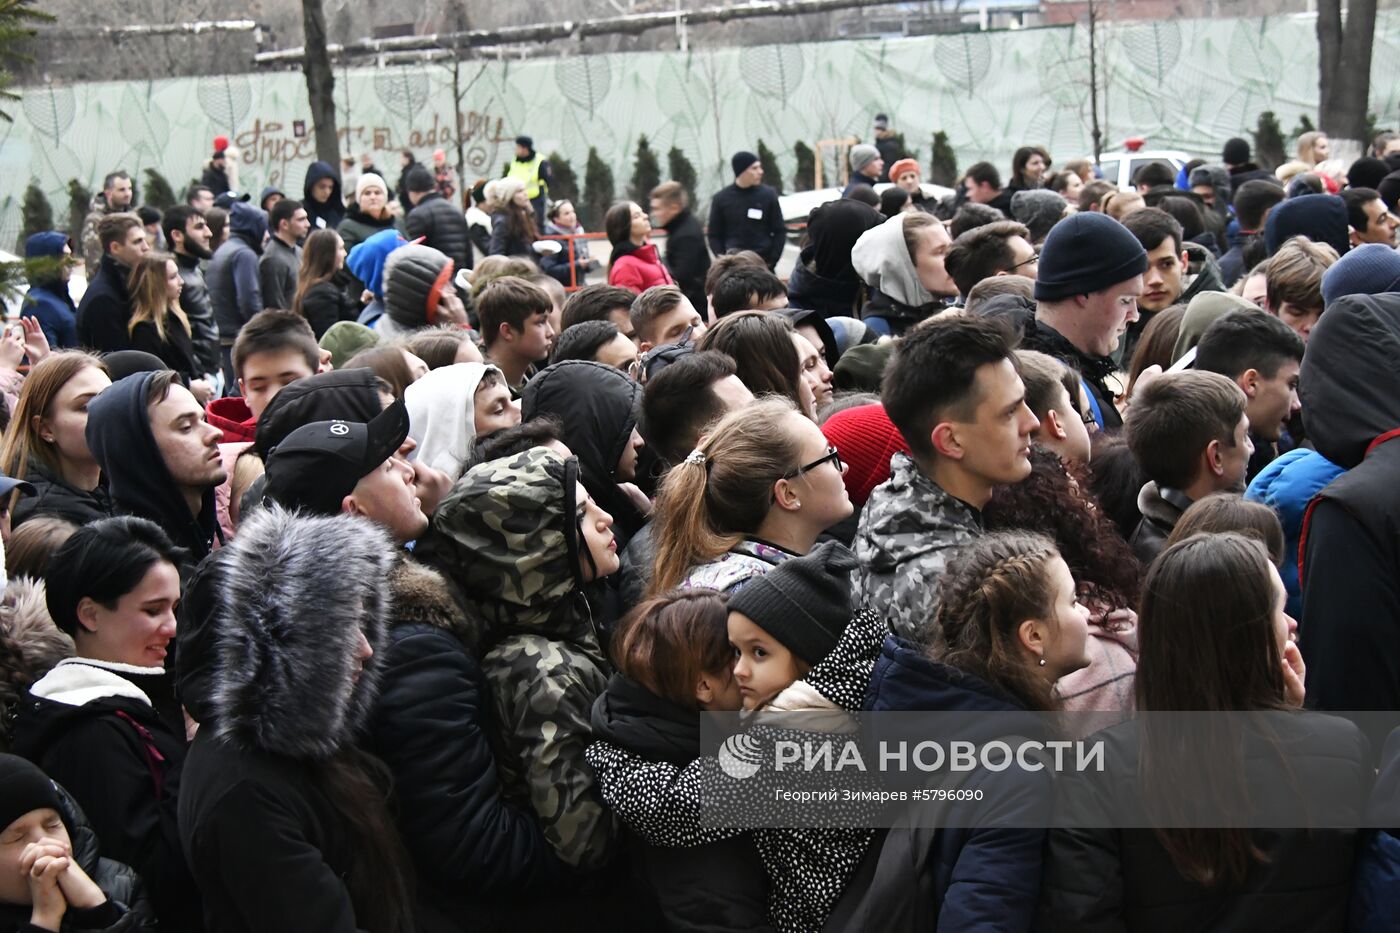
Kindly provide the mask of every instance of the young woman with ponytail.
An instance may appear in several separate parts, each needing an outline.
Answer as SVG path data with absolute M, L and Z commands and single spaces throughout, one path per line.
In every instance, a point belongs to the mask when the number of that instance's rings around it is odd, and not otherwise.
M 823 531 L 850 515 L 853 509 L 841 478 L 845 467 L 818 427 L 784 398 L 766 398 L 724 416 L 689 456 L 670 470 L 661 487 L 654 516 L 656 556 L 648 595 L 654 596 L 677 586 L 702 587 L 730 593 L 789 557 L 807 554 Z

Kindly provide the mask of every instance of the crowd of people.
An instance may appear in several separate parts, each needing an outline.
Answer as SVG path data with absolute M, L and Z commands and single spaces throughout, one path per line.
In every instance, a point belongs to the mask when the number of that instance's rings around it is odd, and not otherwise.
M 573 205 L 549 196 L 549 163 L 521 136 L 509 172 L 462 195 L 441 151 L 430 169 L 405 151 L 395 188 L 370 159 L 311 166 L 302 196 L 239 193 L 224 139 L 185 203 L 152 219 L 133 209 L 130 177 L 109 174 L 79 245 L 52 231 L 28 239 L 31 288 L 0 342 L 0 531 L 8 580 L 0 606 L 0 926 L 20 930 L 338 931 L 617 930 L 1383 930 L 1399 912 L 1400 830 L 1363 831 L 1363 805 L 1395 807 L 1400 742 L 1328 711 L 1400 710 L 1400 493 L 1399 253 L 1400 136 L 1385 134 L 1342 174 L 1310 133 L 1285 178 L 1260 169 L 1237 138 L 1214 160 L 1142 166 L 1128 191 L 1033 144 L 1017 151 L 1006 186 L 991 163 L 969 166 L 952 197 L 931 198 L 884 120 L 849 156 L 850 184 L 790 233 L 756 154 L 739 151 L 703 225 L 677 181 L 607 211 L 607 284 L 588 252 L 536 248 L 581 230 Z M 1214 787 L 1259 806 L 1308 810 L 1286 767 L 1332 767 L 1358 804 L 1347 825 L 1298 829 L 1074 828 L 1048 814 L 1140 808 L 1143 795 L 1186 781 L 1169 736 L 1133 719 L 1110 728 L 1113 776 L 1040 774 L 1020 801 L 1060 828 L 730 829 L 702 825 L 696 802 L 717 761 L 701 752 L 700 713 L 798 711 L 1280 712 L 1289 761 L 1226 745 Z M 92 273 L 77 305 L 67 290 L 77 247 Z M 792 237 L 801 253 L 786 281 L 774 271 Z

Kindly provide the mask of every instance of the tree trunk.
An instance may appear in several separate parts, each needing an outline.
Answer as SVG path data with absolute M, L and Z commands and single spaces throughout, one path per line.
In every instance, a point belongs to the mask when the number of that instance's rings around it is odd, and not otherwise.
M 306 79 L 308 97 L 314 125 L 317 158 L 331 165 L 336 172 L 340 172 L 340 152 L 334 96 L 334 77 L 327 48 L 326 24 L 322 0 L 302 0 L 304 31 L 305 35 L 303 69 Z
M 1354 143 L 1362 149 L 1370 142 L 1365 139 L 1369 98 L 1372 46 L 1377 10 L 1377 0 L 1348 0 L 1345 23 L 1342 16 L 1341 0 L 1318 0 L 1317 31 L 1320 69 L 1319 128 L 1335 140 Z M 1342 154 L 1334 142 L 1334 156 Z

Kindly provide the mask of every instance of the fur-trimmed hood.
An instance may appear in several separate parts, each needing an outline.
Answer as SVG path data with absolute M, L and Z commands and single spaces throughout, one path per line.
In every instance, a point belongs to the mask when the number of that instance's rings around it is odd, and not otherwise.
M 201 724 L 235 745 L 297 759 L 322 759 L 335 753 L 364 724 L 376 696 L 392 609 L 390 578 L 397 549 L 379 525 L 354 516 L 305 516 L 269 506 L 247 517 L 236 540 L 210 560 L 191 584 L 191 623 L 181 640 L 181 697 Z M 358 680 L 352 680 L 360 630 L 374 651 Z
M 481 639 L 486 626 L 485 622 L 466 611 L 454 586 L 439 572 L 414 559 L 405 556 L 401 558 L 390 573 L 389 583 L 393 604 L 391 627 L 411 625 L 426 625 L 446 632 L 457 638 L 468 651 L 472 651 Z
M 71 638 L 54 624 L 47 609 L 43 580 L 20 577 L 10 581 L 0 596 L 0 723 L 7 734 L 13 718 L 16 703 L 28 687 L 48 673 L 59 661 L 74 656 L 74 646 Z

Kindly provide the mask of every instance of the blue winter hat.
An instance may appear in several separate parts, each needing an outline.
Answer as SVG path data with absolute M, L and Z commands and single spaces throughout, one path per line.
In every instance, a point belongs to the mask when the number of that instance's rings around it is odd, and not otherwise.
M 65 233 L 57 231 L 46 231 L 33 234 L 26 239 L 24 250 L 25 258 L 52 257 L 61 256 L 64 246 L 72 244 L 69 236 Z
M 1336 300 L 1351 295 L 1373 295 L 1387 292 L 1400 291 L 1400 254 L 1393 248 L 1380 244 L 1365 244 L 1353 249 L 1325 271 L 1322 280 L 1322 292 L 1325 306 Z
M 1303 236 L 1315 242 L 1331 245 L 1340 257 L 1350 249 L 1349 235 L 1350 229 L 1347 210 L 1342 198 L 1336 195 L 1314 194 L 1289 198 L 1273 208 L 1269 213 L 1264 232 L 1267 252 L 1271 257 L 1289 239 L 1295 236 Z
M 1146 272 L 1148 264 L 1146 252 L 1136 237 L 1117 221 L 1105 214 L 1094 212 L 1082 212 L 1062 220 L 1053 226 L 1041 250 L 1034 295 L 1036 301 L 1056 301 L 1103 290 Z
M 398 231 L 391 228 L 376 233 L 352 248 L 347 257 L 346 266 L 365 287 L 379 298 L 383 298 L 383 272 L 386 259 L 391 252 L 408 242 Z

